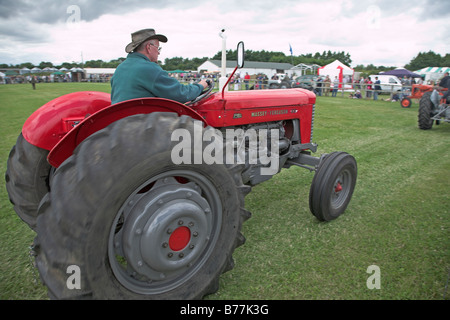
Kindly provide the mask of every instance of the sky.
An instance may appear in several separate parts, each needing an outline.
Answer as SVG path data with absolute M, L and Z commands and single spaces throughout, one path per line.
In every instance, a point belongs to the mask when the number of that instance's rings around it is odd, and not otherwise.
M 442 55 L 450 52 L 450 0 L 241 0 L 87 0 L 0 0 L 0 63 L 15 64 L 30 62 L 37 65 L 43 60 L 58 65 L 64 62 L 79 62 L 97 59 L 107 61 L 126 56 L 125 47 L 131 40 L 131 33 L 142 29 L 153 28 L 159 33 L 167 36 L 169 42 L 162 44 L 160 60 L 176 57 L 191 58 L 211 57 L 222 49 L 222 39 L 219 35 L 221 29 L 225 29 L 227 49 L 235 49 L 238 41 L 244 41 L 246 50 L 280 51 L 290 56 L 290 45 L 295 55 L 327 51 L 343 51 L 350 53 L 353 67 L 359 64 L 403 67 L 420 52 L 433 51 Z

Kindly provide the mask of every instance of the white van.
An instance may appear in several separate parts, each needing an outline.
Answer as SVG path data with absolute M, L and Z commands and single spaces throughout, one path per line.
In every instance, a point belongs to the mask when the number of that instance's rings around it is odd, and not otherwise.
M 370 75 L 369 77 L 373 83 L 375 83 L 375 76 L 376 78 L 377 76 L 381 83 L 380 85 L 382 92 L 390 92 L 394 91 L 394 92 L 403 90 L 402 89 L 402 84 L 398 77 L 390 75 Z M 374 89 L 374 84 L 373 86 Z

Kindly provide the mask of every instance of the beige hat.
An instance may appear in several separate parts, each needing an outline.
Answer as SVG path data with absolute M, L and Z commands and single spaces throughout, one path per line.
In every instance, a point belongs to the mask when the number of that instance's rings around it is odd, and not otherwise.
M 156 34 L 154 29 L 144 29 L 139 31 L 132 33 L 131 38 L 132 36 L 132 42 L 127 45 L 125 49 L 126 52 L 129 53 L 136 49 L 139 45 L 148 40 L 155 39 L 157 39 L 162 42 L 167 42 L 167 37 L 163 35 L 157 34 Z

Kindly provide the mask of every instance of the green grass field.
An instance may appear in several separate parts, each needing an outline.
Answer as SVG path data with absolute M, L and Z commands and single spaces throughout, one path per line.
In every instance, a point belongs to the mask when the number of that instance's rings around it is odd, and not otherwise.
M 242 226 L 247 242 L 234 252 L 235 268 L 221 277 L 219 291 L 206 299 L 360 299 L 365 300 L 394 299 L 449 300 L 450 293 L 447 287 L 450 268 L 449 224 L 450 186 L 450 124 L 443 124 L 428 131 L 419 130 L 417 126 L 418 102 L 409 109 L 402 109 L 399 103 L 359 100 L 345 98 L 317 97 L 314 141 L 319 144 L 318 154 L 336 151 L 345 151 L 354 155 L 358 163 L 358 181 L 352 200 L 345 214 L 332 222 L 320 223 L 309 212 L 308 195 L 313 174 L 302 168 L 285 169 L 271 180 L 255 187 L 246 198 L 246 208 L 252 212 L 252 217 Z M 8 199 L 4 182 L 0 186 L 0 299 L 47 299 L 45 288 L 37 280 L 37 270 L 31 267 L 28 251 L 35 235 L 16 215 Z M 38 84 L 36 90 L 32 90 L 30 85 L 0 85 L 0 174 L 3 180 L 9 152 L 21 130 L 23 123 L 32 112 L 51 99 L 70 92 L 89 90 L 110 92 L 109 84 Z M 370 265 L 378 265 L 380 272 L 380 289 L 369 289 L 366 282 L 373 273 L 366 273 Z

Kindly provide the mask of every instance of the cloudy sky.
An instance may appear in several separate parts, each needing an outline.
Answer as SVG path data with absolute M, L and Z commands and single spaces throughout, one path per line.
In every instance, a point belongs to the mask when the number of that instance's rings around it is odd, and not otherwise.
M 450 52 L 450 1 L 446 0 L 246 0 L 66 0 L 0 0 L 0 63 L 15 64 L 26 62 L 38 64 L 42 61 L 49 61 L 56 65 L 66 62 L 77 62 L 100 59 L 106 61 L 126 56 L 125 47 L 131 40 L 131 33 L 144 28 L 152 28 L 168 37 L 168 43 L 162 45 L 160 60 L 177 56 L 188 58 L 199 57 L 211 57 L 221 49 L 222 41 L 218 34 L 223 27 L 227 36 L 227 48 L 234 48 L 240 40 L 244 41 L 246 49 L 255 50 L 281 51 L 288 55 L 291 44 L 294 55 L 319 52 L 326 50 L 349 52 L 353 61 L 352 66 L 359 64 L 369 64 L 401 67 L 408 63 L 417 53 L 431 50 L 442 55 Z

